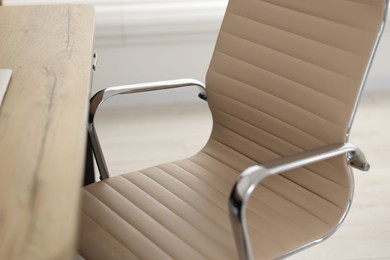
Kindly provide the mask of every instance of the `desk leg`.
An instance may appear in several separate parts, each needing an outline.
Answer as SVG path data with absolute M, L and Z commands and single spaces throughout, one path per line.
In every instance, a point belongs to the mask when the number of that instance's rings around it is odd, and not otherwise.
M 87 138 L 86 151 L 86 160 L 85 164 L 84 181 L 84 186 L 95 182 L 94 168 L 93 157 L 92 149 L 91 144 L 89 138 Z

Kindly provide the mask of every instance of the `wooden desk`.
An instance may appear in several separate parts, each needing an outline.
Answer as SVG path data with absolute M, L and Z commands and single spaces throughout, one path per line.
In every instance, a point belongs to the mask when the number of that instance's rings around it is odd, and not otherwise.
M 12 78 L 0 111 L 0 259 L 72 259 L 74 255 L 78 215 L 79 195 L 84 165 L 88 105 L 94 25 L 94 11 L 92 7 L 74 5 L 56 6 L 18 7 L 0 7 L 0 68 L 9 68 L 13 70 Z

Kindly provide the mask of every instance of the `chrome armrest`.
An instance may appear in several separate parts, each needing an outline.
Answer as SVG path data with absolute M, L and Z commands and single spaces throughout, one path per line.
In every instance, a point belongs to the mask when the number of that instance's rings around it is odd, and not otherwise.
M 105 179 L 109 178 L 108 169 L 104 157 L 94 125 L 94 117 L 98 109 L 103 102 L 112 97 L 118 95 L 129 94 L 159 90 L 173 89 L 192 86 L 196 86 L 199 90 L 199 94 L 198 96 L 202 99 L 207 100 L 207 97 L 204 85 L 199 81 L 191 79 L 177 79 L 179 80 L 159 81 L 161 82 L 144 83 L 120 86 L 113 87 L 109 87 L 98 92 L 91 98 L 90 103 L 89 115 L 88 128 L 89 137 L 95 157 L 98 168 L 100 173 L 101 179 Z
M 273 175 L 278 174 L 314 163 L 341 155 L 345 154 L 350 165 L 361 170 L 368 171 L 369 165 L 366 160 L 363 153 L 355 146 L 348 143 L 342 144 L 334 144 L 282 158 L 280 158 L 266 162 L 261 165 L 255 165 L 247 168 L 241 173 L 232 190 L 230 195 L 229 204 L 230 218 L 234 233 L 238 252 L 240 259 L 254 259 L 251 246 L 246 220 L 246 209 L 249 198 L 255 187 L 263 180 L 267 177 Z

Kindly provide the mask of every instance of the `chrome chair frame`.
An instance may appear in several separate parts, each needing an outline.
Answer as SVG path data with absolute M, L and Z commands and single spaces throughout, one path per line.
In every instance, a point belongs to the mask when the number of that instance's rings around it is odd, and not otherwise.
M 109 174 L 107 166 L 96 131 L 94 124 L 94 118 L 97 111 L 100 106 L 104 102 L 108 99 L 114 96 L 120 95 L 137 93 L 180 88 L 186 87 L 195 86 L 200 90 L 198 95 L 202 100 L 207 100 L 206 90 L 203 84 L 199 81 L 191 79 L 177 79 L 179 80 L 159 81 L 161 82 L 144 83 L 121 86 L 111 87 L 102 90 L 98 92 L 91 98 L 90 103 L 89 115 L 88 124 L 88 133 L 92 148 L 99 171 L 101 180 L 109 178 Z
M 349 165 L 355 168 L 365 171 L 369 171 L 369 165 L 360 149 L 348 142 L 351 126 L 356 113 L 357 108 L 379 41 L 383 33 L 387 12 L 389 0 L 384 0 L 386 5 L 383 21 L 367 66 L 365 72 L 359 92 L 349 124 L 345 139 L 345 143 L 329 145 L 308 151 L 282 158 L 266 162 L 261 165 L 253 165 L 244 170 L 240 175 L 232 188 L 228 204 L 229 208 L 231 224 L 234 232 L 237 250 L 240 259 L 252 260 L 254 258 L 246 220 L 246 210 L 249 198 L 255 187 L 261 183 L 267 177 L 311 164 L 338 156 L 344 155 Z M 112 87 L 107 88 L 98 92 L 91 98 L 89 116 L 88 132 L 96 162 L 100 173 L 101 179 L 105 179 L 109 178 L 109 174 L 105 160 L 94 125 L 94 117 L 99 107 L 103 102 L 112 97 L 118 95 L 146 92 L 157 90 L 171 89 L 195 86 L 199 88 L 199 97 L 207 101 L 206 89 L 203 84 L 197 80 L 187 79 L 176 80 Z M 338 225 L 325 236 L 291 251 L 279 258 L 284 258 L 323 241 L 329 237 L 337 230 L 344 220 L 349 210 L 353 196 L 353 188 L 350 197 L 349 204 Z M 349 173 L 352 180 L 354 178 L 350 169 Z

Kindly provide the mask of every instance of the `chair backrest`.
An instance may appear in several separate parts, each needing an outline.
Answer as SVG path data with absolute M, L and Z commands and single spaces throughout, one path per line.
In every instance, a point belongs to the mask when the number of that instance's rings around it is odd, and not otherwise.
M 231 156 L 216 150 L 211 152 L 213 156 L 240 171 L 256 162 L 260 162 L 333 143 L 342 143 L 347 140 L 349 129 L 369 66 L 383 25 L 387 1 L 383 0 L 230 0 L 226 12 L 206 79 L 207 95 L 214 122 L 213 130 L 210 142 L 215 142 L 222 149 L 231 151 Z M 281 195 L 316 215 L 331 226 L 337 226 L 348 208 L 353 188 L 346 161 L 341 158 L 337 158 L 330 161 L 314 165 L 296 174 L 283 174 L 289 181 L 299 186 L 303 191 L 291 192 L 289 186 L 279 187 Z M 272 190 L 272 179 L 264 184 Z M 320 236 L 325 236 L 329 231 L 325 227 Z M 312 200 L 306 192 L 314 193 Z
M 319 145 L 345 141 L 349 124 L 361 87 L 364 75 L 383 20 L 386 0 L 230 0 L 216 46 L 206 80 L 210 103 L 214 118 L 219 122 L 221 111 L 237 119 L 256 125 L 260 123 L 264 130 L 273 133 L 278 133 L 279 137 L 304 149 L 311 148 Z

